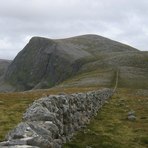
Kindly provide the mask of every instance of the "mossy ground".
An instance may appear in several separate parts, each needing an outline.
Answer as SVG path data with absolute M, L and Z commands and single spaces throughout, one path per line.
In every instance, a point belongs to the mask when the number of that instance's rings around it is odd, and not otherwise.
M 136 95 L 137 90 L 133 90 L 121 89 L 117 91 L 117 92 L 102 109 L 95 118 L 91 120 L 90 124 L 88 125 L 86 129 L 83 129 L 79 132 L 75 136 L 72 141 L 64 145 L 63 148 L 85 148 L 91 146 L 89 147 L 96 148 L 144 148 L 148 147 L 148 119 L 147 115 L 148 109 L 147 107 L 148 103 L 148 96 Z M 127 118 L 127 115 L 129 111 L 135 111 L 137 120 L 133 121 L 129 121 Z

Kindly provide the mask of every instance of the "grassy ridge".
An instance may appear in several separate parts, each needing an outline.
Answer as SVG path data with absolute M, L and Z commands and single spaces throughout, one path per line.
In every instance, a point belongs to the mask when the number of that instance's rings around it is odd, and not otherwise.
M 63 148 L 85 148 L 87 147 L 98 148 L 144 148 L 148 147 L 148 127 L 147 129 L 148 121 L 147 114 L 148 110 L 147 106 L 148 102 L 147 96 L 137 95 L 138 90 L 124 89 L 120 89 L 112 98 L 103 108 L 98 114 L 90 123 L 87 127 L 87 128 L 77 133 L 72 142 L 68 143 L 63 146 Z M 127 118 L 127 115 L 130 110 L 131 112 L 131 110 L 135 111 L 137 120 L 133 121 L 129 121 Z

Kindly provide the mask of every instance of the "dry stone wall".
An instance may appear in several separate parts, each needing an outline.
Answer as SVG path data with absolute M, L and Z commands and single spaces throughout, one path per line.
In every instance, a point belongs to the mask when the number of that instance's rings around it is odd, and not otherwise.
M 61 148 L 62 144 L 70 140 L 76 131 L 85 126 L 89 122 L 91 118 L 97 114 L 97 112 L 102 106 L 109 97 L 113 95 L 113 90 L 109 89 L 103 89 L 101 90 L 88 92 L 86 93 L 78 93 L 69 95 L 65 94 L 57 95 L 52 95 L 40 99 L 35 101 L 26 111 L 23 116 L 23 121 L 17 125 L 17 127 L 8 133 L 6 137 L 6 141 L 0 143 L 0 147 L 18 148 L 21 147 L 28 148 L 26 147 L 39 148 Z

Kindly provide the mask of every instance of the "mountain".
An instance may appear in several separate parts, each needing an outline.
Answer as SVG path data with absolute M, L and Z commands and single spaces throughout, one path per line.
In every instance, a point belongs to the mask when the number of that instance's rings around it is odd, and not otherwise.
M 2 76 L 10 64 L 12 62 L 9 60 L 0 59 L 0 78 Z
M 74 86 L 79 87 L 87 86 L 110 87 L 114 85 L 114 81 L 116 76 L 116 72 L 119 71 L 119 87 L 138 87 L 147 88 L 148 86 L 147 82 L 148 78 L 147 74 L 148 70 L 148 52 L 143 52 L 129 46 L 106 38 L 96 35 L 89 35 L 91 34 L 62 39 L 51 39 L 40 37 L 33 37 L 20 53 L 16 57 L 11 63 L 8 68 L 1 81 L 1 85 L 0 90 L 19 91 L 44 88 L 49 88 L 54 86 L 59 87 L 70 87 Z

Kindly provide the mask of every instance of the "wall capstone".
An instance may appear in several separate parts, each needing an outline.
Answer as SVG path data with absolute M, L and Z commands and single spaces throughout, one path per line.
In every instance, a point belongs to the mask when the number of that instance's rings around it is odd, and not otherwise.
M 6 137 L 6 141 L 0 143 L 0 147 L 7 148 L 5 147 L 14 148 L 23 148 L 21 147 L 28 148 L 61 148 L 62 144 L 71 140 L 76 131 L 88 124 L 91 118 L 97 114 L 97 112 L 102 106 L 108 98 L 112 96 L 114 90 L 110 89 L 104 89 L 100 90 L 84 93 L 78 93 L 69 95 L 67 94 L 55 95 L 51 95 L 47 97 L 42 98 L 33 102 L 26 111 L 23 116 L 23 121 L 17 125 L 17 127 L 10 131 Z

